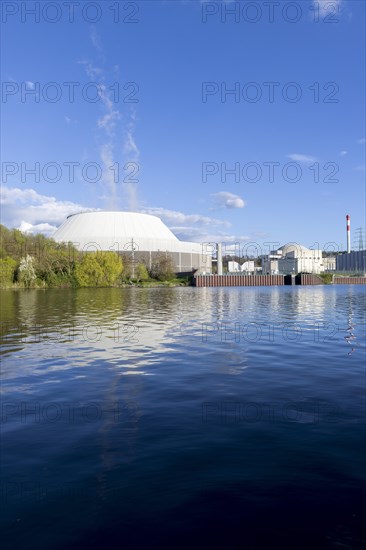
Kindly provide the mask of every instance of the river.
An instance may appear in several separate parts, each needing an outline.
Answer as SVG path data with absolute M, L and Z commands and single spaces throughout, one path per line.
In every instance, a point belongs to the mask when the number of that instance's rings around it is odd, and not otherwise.
M 2 548 L 38 549 L 81 548 L 264 548 L 360 548 L 364 546 L 365 488 L 365 289 L 360 285 L 304 287 L 180 288 L 150 288 L 2 291 L 2 401 L 1 496 L 3 529 Z

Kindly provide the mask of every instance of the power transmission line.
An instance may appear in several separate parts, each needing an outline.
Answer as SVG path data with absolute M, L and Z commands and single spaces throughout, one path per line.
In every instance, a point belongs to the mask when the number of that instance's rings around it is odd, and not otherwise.
M 353 245 L 354 243 L 353 249 L 356 250 L 360 251 L 365 249 L 366 240 L 365 235 L 365 229 L 361 228 L 357 228 L 354 232 Z

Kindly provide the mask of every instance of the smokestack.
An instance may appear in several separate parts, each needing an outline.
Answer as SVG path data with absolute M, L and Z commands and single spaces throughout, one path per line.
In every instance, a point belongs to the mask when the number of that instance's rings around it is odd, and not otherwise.
M 217 273 L 218 275 L 222 275 L 223 274 L 223 270 L 222 251 L 222 245 L 221 243 L 217 243 Z
M 347 253 L 349 253 L 351 252 L 350 239 L 350 216 L 348 215 L 346 216 L 347 232 Z

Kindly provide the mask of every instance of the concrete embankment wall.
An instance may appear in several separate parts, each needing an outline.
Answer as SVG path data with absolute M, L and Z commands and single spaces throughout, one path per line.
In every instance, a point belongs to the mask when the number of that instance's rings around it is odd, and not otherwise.
M 295 276 L 296 285 L 320 285 L 324 284 L 323 280 L 319 277 L 317 275 L 311 274 L 299 274 Z
M 195 276 L 193 282 L 196 287 L 218 287 L 241 286 L 273 286 L 284 285 L 284 275 L 255 275 L 251 276 L 241 275 L 213 275 L 203 276 Z
M 333 280 L 333 284 L 366 284 L 366 277 L 334 277 Z
M 294 277 L 281 275 L 255 275 L 251 276 L 241 275 L 201 275 L 193 278 L 193 285 L 197 287 L 209 287 L 254 286 L 281 286 L 286 284 L 307 285 L 319 285 L 324 284 L 323 280 L 318 276 L 313 274 L 299 274 Z M 333 284 L 366 284 L 366 277 L 333 277 Z

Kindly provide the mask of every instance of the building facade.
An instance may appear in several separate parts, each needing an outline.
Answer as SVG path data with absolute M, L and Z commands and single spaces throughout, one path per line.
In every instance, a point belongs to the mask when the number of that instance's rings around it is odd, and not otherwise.
M 272 275 L 283 274 L 311 273 L 320 273 L 324 271 L 324 267 L 322 255 L 322 251 L 319 249 L 309 249 L 297 243 L 289 243 L 276 250 L 272 251 L 269 255 L 263 258 L 262 263 L 262 270 L 263 274 L 268 274 Z
M 354 251 L 349 253 L 339 254 L 336 258 L 336 267 L 337 271 L 355 272 L 366 273 L 366 249 L 361 251 Z
M 228 264 L 228 272 L 231 273 L 254 273 L 255 271 L 255 262 L 250 260 L 245 262 L 241 265 L 237 262 L 233 261 L 229 261 Z

